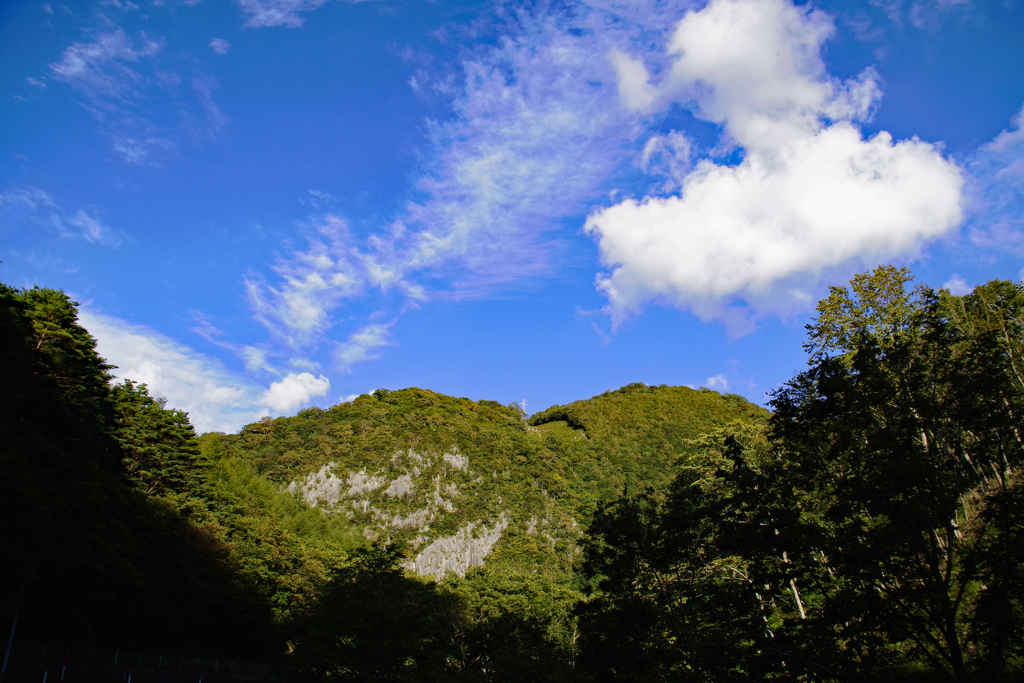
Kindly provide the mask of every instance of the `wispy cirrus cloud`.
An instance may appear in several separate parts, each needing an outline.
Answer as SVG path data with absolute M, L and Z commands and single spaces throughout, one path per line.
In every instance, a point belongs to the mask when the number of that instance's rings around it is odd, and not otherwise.
M 938 29 L 949 19 L 969 11 L 973 6 L 972 0 L 869 0 L 870 5 L 883 11 L 889 20 L 898 27 L 902 27 L 908 24 L 919 29 L 933 31 Z
M 214 53 L 224 55 L 231 49 L 231 43 L 225 39 L 215 38 L 210 41 L 209 46 Z
M 326 333 L 333 325 L 330 313 L 342 300 L 362 294 L 371 278 L 361 253 L 354 247 L 345 220 L 329 214 L 315 225 L 316 234 L 306 251 L 293 253 L 288 257 L 280 260 L 273 268 L 280 280 L 277 284 L 268 284 L 256 277 L 246 278 L 246 287 L 250 305 L 257 320 L 263 324 L 276 339 L 294 349 L 311 346 L 323 340 Z
M 74 43 L 64 50 L 61 61 L 51 64 L 50 69 L 54 78 L 66 82 L 79 92 L 92 100 L 103 101 L 110 99 L 124 100 L 138 96 L 137 88 L 142 85 L 144 79 L 141 73 L 129 66 L 158 53 L 163 47 L 162 42 L 149 40 L 144 34 L 136 41 L 130 40 L 122 29 L 117 29 L 112 32 L 99 35 L 94 41 L 86 43 Z
M 33 226 L 38 229 L 47 231 L 58 237 L 66 239 L 79 239 L 92 243 L 108 246 L 116 246 L 124 240 L 123 233 L 104 224 L 94 208 L 82 208 L 75 210 L 66 210 L 47 192 L 38 188 L 13 188 L 0 193 L 0 214 L 10 226 Z
M 967 159 L 966 168 L 973 174 L 975 195 L 969 224 L 969 232 L 972 243 L 984 249 L 1009 250 L 1015 253 L 1024 253 L 1024 105 L 1013 117 L 1009 127 L 979 149 Z
M 379 350 L 386 346 L 395 345 L 390 340 L 390 330 L 391 324 L 368 324 L 361 327 L 351 334 L 345 342 L 337 344 L 334 352 L 339 365 L 343 371 L 351 372 L 351 367 L 356 364 L 380 358 Z
M 308 249 L 280 259 L 273 268 L 276 278 L 248 278 L 247 289 L 252 310 L 274 337 L 294 347 L 324 343 L 335 321 L 334 312 L 346 302 L 397 290 L 412 302 L 485 296 L 526 278 L 551 275 L 573 254 L 563 233 L 565 220 L 582 216 L 620 166 L 632 172 L 645 116 L 620 104 L 615 65 L 607 56 L 614 45 L 624 49 L 646 31 L 663 31 L 688 3 L 669 3 L 645 11 L 596 6 L 516 8 L 499 9 L 506 32 L 488 46 L 468 48 L 453 69 L 418 73 L 411 85 L 420 93 L 451 99 L 452 115 L 443 122 L 429 122 L 431 149 L 414 189 L 418 197 L 367 238 L 355 239 L 336 215 L 320 213 L 310 217 L 316 228 Z M 669 165 L 677 173 L 686 137 L 678 133 L 649 146 L 647 166 L 660 185 Z M 330 202 L 316 194 L 308 201 L 313 208 L 326 209 Z
M 216 79 L 200 71 L 179 55 L 167 53 L 165 41 L 141 33 L 133 39 L 121 28 L 95 34 L 92 40 L 73 43 L 64 50 L 60 60 L 49 65 L 50 79 L 67 84 L 80 98 L 80 104 L 94 117 L 110 140 L 113 149 L 123 160 L 136 165 L 150 165 L 156 163 L 169 151 L 179 146 L 183 135 L 200 140 L 215 138 L 222 131 L 228 120 L 211 96 L 217 85 Z
M 298 28 L 304 25 L 305 19 L 298 13 L 315 11 L 325 4 L 328 0 L 239 0 L 239 4 L 248 18 L 245 25 L 249 27 L 275 27 Z

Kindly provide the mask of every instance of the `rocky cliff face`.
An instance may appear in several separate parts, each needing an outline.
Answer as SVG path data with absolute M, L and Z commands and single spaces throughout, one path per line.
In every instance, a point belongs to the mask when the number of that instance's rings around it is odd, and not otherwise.
M 482 565 L 513 520 L 501 503 L 500 497 L 488 492 L 483 476 L 472 472 L 469 458 L 454 448 L 444 453 L 421 453 L 411 449 L 395 453 L 374 471 L 345 471 L 335 462 L 330 462 L 298 481 L 291 482 L 287 489 L 312 505 L 334 514 L 344 514 L 363 525 L 363 532 L 368 538 L 406 536 L 419 553 L 405 566 L 422 575 L 432 575 L 440 581 L 448 571 L 463 576 L 468 568 Z M 467 490 L 471 492 L 472 503 L 466 511 L 459 511 Z M 535 532 L 536 518 L 532 518 L 530 531 Z
M 461 528 L 453 535 L 438 538 L 417 555 L 414 560 L 403 564 L 405 568 L 410 569 L 421 575 L 434 575 L 439 582 L 449 570 L 463 577 L 469 567 L 484 565 L 484 559 L 491 551 L 510 522 L 504 512 L 491 528 L 472 522 Z

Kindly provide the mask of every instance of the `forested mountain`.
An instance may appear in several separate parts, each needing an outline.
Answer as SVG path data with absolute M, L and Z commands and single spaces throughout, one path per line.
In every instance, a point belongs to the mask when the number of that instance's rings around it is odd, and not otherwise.
M 550 562 L 554 550 L 566 571 L 573 561 L 579 534 L 597 505 L 634 486 L 663 487 L 671 478 L 674 463 L 686 450 L 688 440 L 711 428 L 739 420 L 763 419 L 768 413 L 740 397 L 680 387 L 633 385 L 564 407 L 555 407 L 527 421 L 518 406 L 448 397 L 422 389 L 380 390 L 326 410 L 311 408 L 292 418 L 266 419 L 243 429 L 239 435 L 206 435 L 199 440 L 210 459 L 247 468 L 337 518 L 345 519 L 365 538 L 408 542 L 419 553 L 408 564 L 422 574 L 463 573 L 494 549 L 503 557 L 522 556 L 530 562 Z
M 910 285 L 908 272 L 884 267 L 830 293 L 808 330 L 808 368 L 773 395 L 771 413 L 734 395 L 680 387 L 633 385 L 526 417 L 517 406 L 445 396 L 424 389 L 378 390 L 347 403 L 247 425 L 237 434 L 194 434 L 187 417 L 133 382 L 114 384 L 88 333 L 77 324 L 75 304 L 59 291 L 0 287 L 0 532 L 3 614 L 21 613 L 16 642 L 247 657 L 271 662 L 275 677 L 467 681 L 560 680 L 1013 680 L 1024 669 L 1024 502 L 1018 480 L 1022 456 L 1024 286 L 994 281 L 963 298 Z

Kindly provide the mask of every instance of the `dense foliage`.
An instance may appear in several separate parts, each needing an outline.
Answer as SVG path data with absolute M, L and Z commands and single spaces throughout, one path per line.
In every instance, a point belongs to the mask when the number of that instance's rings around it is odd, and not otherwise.
M 1022 348 L 1024 286 L 993 281 L 962 298 L 920 287 L 909 292 L 907 271 L 883 268 L 855 278 L 850 289 L 834 288 L 809 327 L 809 367 L 774 395 L 768 428 L 735 427 L 700 440 L 700 453 L 681 469 L 665 502 L 643 495 L 618 501 L 596 515 L 586 566 L 599 590 L 582 608 L 587 656 L 597 679 L 679 680 L 862 680 L 866 678 L 1008 680 L 1024 671 L 1024 591 L 1020 472 L 1024 450 L 1020 432 L 1024 388 L 1019 371 Z
M 579 558 L 578 544 L 594 510 L 626 489 L 664 485 L 689 441 L 710 426 L 764 417 L 766 412 L 739 397 L 683 387 L 649 387 L 637 384 L 562 408 L 557 407 L 527 421 L 517 406 L 445 396 L 423 389 L 380 390 L 325 410 L 313 407 L 293 417 L 261 420 L 233 435 L 205 434 L 199 441 L 219 467 L 240 468 L 269 483 L 303 492 L 302 483 L 327 467 L 340 475 L 338 500 L 317 499 L 330 518 L 389 545 L 387 554 L 357 552 L 353 564 L 338 565 L 307 620 L 296 623 L 295 656 L 303 676 L 398 676 L 436 679 L 441 673 L 476 680 L 566 680 L 572 676 L 578 633 L 573 607 L 582 597 L 575 565 Z M 450 573 L 440 585 L 405 576 L 398 567 L 420 553 L 430 541 L 502 519 L 509 522 L 483 567 L 470 569 L 463 579 Z M 409 491 L 397 495 L 380 488 L 346 496 L 344 488 L 371 475 L 389 483 L 405 480 Z M 397 665 L 383 655 L 366 658 L 381 647 L 372 632 L 391 633 Z M 429 624 L 431 656 L 397 643 L 427 638 L 412 622 Z M 413 608 L 417 600 L 445 605 L 442 621 L 428 619 Z M 389 596 L 385 603 L 356 601 L 353 595 L 378 592 L 376 581 Z M 464 467 L 453 467 L 438 455 L 444 453 L 464 458 Z M 615 434 L 615 422 L 628 420 L 628 439 Z M 451 505 L 445 509 L 436 503 L 441 492 Z M 386 613 L 377 614 L 367 606 L 373 603 Z M 351 612 L 339 605 L 351 602 Z

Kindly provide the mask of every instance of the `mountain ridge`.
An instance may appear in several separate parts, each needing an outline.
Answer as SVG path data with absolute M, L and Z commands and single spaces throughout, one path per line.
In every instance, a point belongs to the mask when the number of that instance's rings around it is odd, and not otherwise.
M 260 420 L 243 428 L 237 435 L 204 435 L 200 440 L 218 440 L 231 456 L 252 463 L 258 472 L 305 503 L 349 522 L 353 531 L 372 541 L 381 538 L 407 543 L 412 554 L 404 566 L 441 581 L 449 571 L 462 576 L 494 551 L 545 561 L 556 555 L 563 571 L 571 565 L 582 529 L 597 506 L 631 487 L 663 488 L 671 479 L 675 462 L 687 449 L 688 440 L 729 422 L 765 418 L 768 412 L 738 396 L 684 387 L 631 385 L 527 417 L 517 405 L 452 397 L 421 388 L 377 391 L 327 409 L 309 408 L 292 417 Z M 625 439 L 616 434 L 615 424 L 627 424 Z

